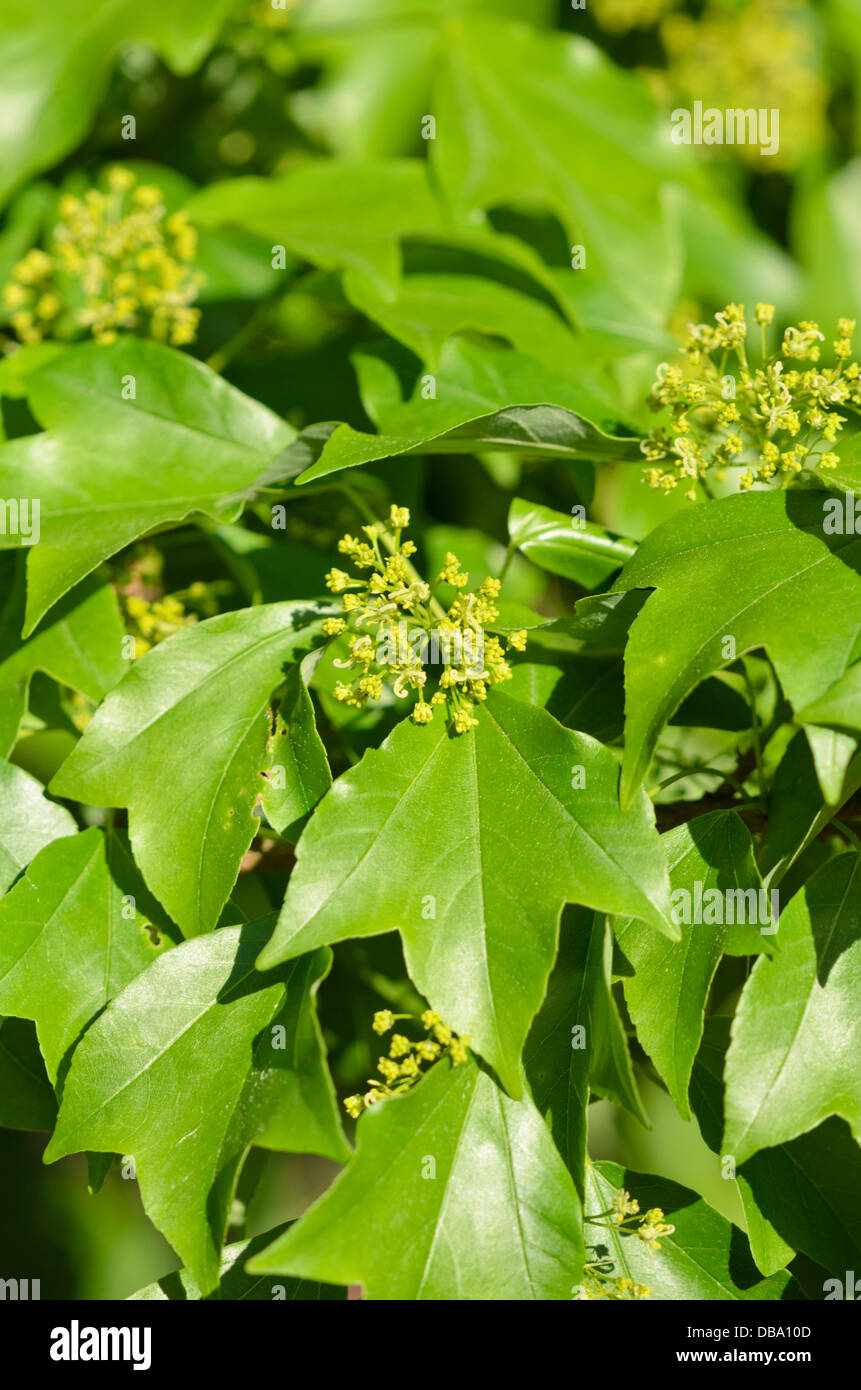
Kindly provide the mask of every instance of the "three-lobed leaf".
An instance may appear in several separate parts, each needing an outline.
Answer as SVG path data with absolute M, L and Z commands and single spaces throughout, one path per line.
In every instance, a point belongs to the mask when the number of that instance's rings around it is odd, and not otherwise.
M 80 742 L 52 780 L 52 790 L 96 805 L 128 807 L 131 844 L 145 880 L 187 936 L 213 929 L 233 885 L 242 859 L 261 823 L 253 811 L 262 796 L 284 826 L 307 812 L 329 784 L 325 755 L 307 710 L 308 692 L 295 688 L 286 708 L 298 727 L 298 741 L 291 753 L 289 725 L 270 716 L 270 697 L 320 637 L 324 607 L 297 601 L 231 611 L 180 631 L 145 654 L 104 701 Z
M 250 1147 L 317 1153 L 342 1161 L 349 1155 L 341 1130 L 314 1005 L 316 987 L 330 965 L 328 951 L 304 957 L 262 977 L 253 962 L 272 926 L 271 916 L 239 928 L 227 927 L 168 951 L 112 1001 L 77 1045 L 66 1077 L 57 1128 L 45 1155 L 47 1163 L 83 1149 L 131 1155 L 147 1213 L 179 1253 L 204 1295 L 218 1284 L 222 1246 L 239 1171 Z
M 442 717 L 422 728 L 402 721 L 383 744 L 337 780 L 304 831 L 276 933 L 260 959 L 264 968 L 322 944 L 399 929 L 411 979 L 451 1027 L 467 1035 L 513 1095 L 521 1094 L 520 1055 L 529 1026 L 542 1001 L 556 951 L 560 911 L 566 900 L 605 911 L 638 913 L 655 929 L 670 933 L 667 876 L 650 802 L 642 795 L 627 814 L 618 810 L 618 765 L 608 750 L 590 738 L 565 729 L 544 711 L 494 691 L 482 707 L 478 727 L 459 737 L 448 731 Z
M 582 1211 L 575 1187 L 533 1102 L 527 1097 L 514 1101 L 471 1059 L 457 1067 L 440 1061 L 409 1094 L 380 1102 L 359 1120 L 357 1151 L 349 1166 L 315 1205 L 274 1244 L 249 1262 L 250 1273 L 283 1274 L 342 1284 L 361 1283 L 368 1299 L 546 1300 L 568 1298 L 582 1268 Z
M 29 634 L 51 606 L 101 562 L 152 528 L 199 513 L 227 521 L 240 513 L 243 492 L 254 484 L 270 460 L 292 442 L 296 433 L 276 415 L 237 390 L 200 361 L 156 343 L 127 336 L 110 345 L 87 344 L 70 349 L 27 377 L 28 404 L 47 432 L 14 439 L 0 447 L 0 481 L 4 495 L 40 500 L 40 538 L 28 553 L 25 635 Z M 21 545 L 19 536 L 0 536 L 0 547 Z
M 155 919 L 162 928 L 165 921 L 147 893 L 122 837 L 94 827 L 79 834 L 68 834 L 43 848 L 19 881 L 0 902 L 0 1012 L 34 1020 L 50 1079 L 56 1081 L 66 1053 L 105 1004 L 153 962 L 172 942 L 163 932 L 147 930 Z

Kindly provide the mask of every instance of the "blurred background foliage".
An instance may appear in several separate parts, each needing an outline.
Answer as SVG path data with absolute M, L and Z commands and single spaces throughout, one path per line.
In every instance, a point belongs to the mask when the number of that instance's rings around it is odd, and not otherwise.
M 44 7 L 8 0 L 0 19 L 0 126 L 4 147 L 0 283 L 54 221 L 58 196 L 92 187 L 106 164 L 125 162 L 162 190 L 168 209 L 199 209 L 203 319 L 193 352 L 300 428 L 335 419 L 369 432 L 393 393 L 432 363 L 453 331 L 487 333 L 563 375 L 580 369 L 611 404 L 606 424 L 645 425 L 644 394 L 684 324 L 733 300 L 775 300 L 779 318 L 861 316 L 861 0 L 704 0 L 590 0 L 578 9 L 565 0 L 300 0 L 146 5 L 70 0 Z M 88 1165 L 77 1157 L 44 1171 L 41 1135 L 0 1129 L 3 1264 L 42 1281 L 42 1297 L 102 1298 L 133 1291 L 176 1267 L 176 1258 L 142 1213 L 136 1187 L 114 1163 L 97 1194 L 83 1202 Z M 455 548 L 476 581 L 503 559 L 511 490 L 569 513 L 573 486 L 599 524 L 638 539 L 683 501 L 644 490 L 638 468 L 536 463 L 489 451 L 470 469 L 458 458 L 378 464 L 355 485 L 372 504 L 375 488 L 418 510 L 425 559 Z M 214 610 L 285 596 L 285 549 L 253 510 L 246 528 L 222 526 L 205 540 L 192 525 L 130 550 L 109 568 L 130 631 L 152 602 L 174 601 L 150 620 L 149 641 Z M 400 250 L 414 299 L 394 302 L 366 275 L 343 272 L 350 236 L 375 215 L 377 192 L 367 161 L 428 158 L 436 191 L 473 231 L 492 234 L 497 282 L 518 294 L 494 306 L 469 302 L 465 248 L 442 238 L 402 235 Z M 740 1205 L 694 1125 L 682 1123 L 665 1092 L 651 1081 L 639 1057 L 650 1130 L 604 1101 L 592 1107 L 591 1153 L 683 1181 L 739 1222 Z M 395 939 L 341 945 L 320 1003 L 339 1091 L 355 1090 L 376 1063 L 369 1018 L 379 1005 L 414 1004 Z M 223 180 L 295 175 L 323 163 L 334 169 L 333 206 L 344 201 L 340 250 L 289 251 L 287 282 L 271 268 L 266 214 L 221 217 Z M 310 486 L 288 516 L 290 596 L 318 594 L 336 537 L 357 524 L 356 497 Z M 668 112 L 697 99 L 708 105 L 781 109 L 781 145 L 772 161 L 729 145 L 671 150 Z M 47 781 L 88 717 L 87 703 L 37 676 L 15 761 Z M 250 1234 L 297 1214 L 330 1181 L 332 1166 L 316 1159 L 273 1156 L 245 1216 Z M 356 715 L 336 708 L 321 680 L 316 687 L 336 774 L 380 736 L 393 712 Z M 552 617 L 583 592 L 517 558 L 510 572 L 511 597 Z M 287 877 L 275 861 L 267 873 L 241 875 L 226 920 L 246 920 L 279 903 Z M 39 1066 L 30 1024 L 0 1026 L 0 1069 Z M 11 355 L 1 364 L 3 428 L 10 437 L 36 428 L 15 390 Z M 586 276 L 571 268 L 571 246 L 585 226 L 597 265 Z M 446 317 L 439 288 L 448 274 L 460 275 L 460 318 Z M 503 238 L 517 238 L 519 269 L 503 271 Z M 446 140 L 422 139 L 428 115 L 446 125 Z M 342 180 L 356 161 L 364 172 L 355 198 Z M 137 117 L 133 147 L 120 134 L 126 114 Z M 0 317 L 4 351 L 15 344 L 8 314 Z M 490 251 L 475 247 L 476 263 L 486 275 Z M 258 207 L 250 184 L 234 203 Z

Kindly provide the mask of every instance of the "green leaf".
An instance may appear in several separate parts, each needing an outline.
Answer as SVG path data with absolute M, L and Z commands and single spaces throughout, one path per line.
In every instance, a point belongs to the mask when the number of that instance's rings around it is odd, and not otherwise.
M 817 305 L 817 315 L 827 334 L 833 332 L 839 317 L 857 317 L 861 311 L 861 277 L 859 273 L 859 253 L 861 249 L 856 212 L 861 186 L 861 159 L 853 158 L 829 176 L 803 180 L 794 205 L 794 239 L 799 260 L 807 273 L 809 302 Z M 850 31 L 857 42 L 859 15 L 856 7 L 851 19 Z
M 861 855 L 847 852 L 828 861 L 817 870 L 781 914 L 777 956 L 757 962 L 741 996 L 734 1023 L 726 1067 L 726 1126 L 723 1149 L 741 1163 L 759 1150 L 780 1144 L 808 1131 L 833 1114 L 845 1118 L 857 1139 L 861 1134 L 861 1070 L 858 1065 L 858 1002 L 861 995 Z
M 33 1025 L 30 1021 L 13 1018 L 0 1018 L 0 1127 L 17 1130 L 51 1131 L 55 1126 L 57 1107 L 54 1092 L 46 1073 Z
M 737 1170 L 736 1176 L 749 1225 L 752 1248 L 759 1267 L 767 1274 L 784 1265 L 794 1250 L 802 1250 L 835 1276 L 858 1266 L 861 1259 L 861 1212 L 856 1198 L 861 1180 L 861 1149 L 842 1120 L 832 1117 L 807 1134 L 753 1156 Z M 720 1152 L 723 1123 L 723 1069 L 729 1038 L 730 1019 L 716 1018 L 709 1021 L 693 1073 L 690 1096 L 705 1140 L 715 1152 Z
M 550 211 L 559 218 L 571 243 L 587 247 L 587 266 L 579 274 L 622 290 L 650 317 L 658 304 L 668 307 L 677 290 L 676 271 L 677 250 L 670 232 L 660 186 L 673 167 L 680 169 L 686 159 L 664 139 L 658 114 L 639 78 L 617 68 L 589 42 L 563 33 L 537 34 L 524 25 L 490 16 L 474 16 L 448 25 L 443 38 L 445 63 L 433 105 L 439 128 L 430 149 L 432 163 L 458 217 L 504 204 Z
M 790 1277 L 785 1271 L 761 1280 L 743 1232 L 713 1209 L 693 1191 L 664 1179 L 627 1170 L 614 1162 L 598 1162 L 587 1170 L 586 1261 L 600 1259 L 609 1278 L 628 1277 L 651 1288 L 650 1298 L 659 1301 L 778 1300 Z M 654 1206 L 662 1209 L 669 1224 L 675 1225 L 675 1234 L 660 1239 L 660 1251 L 651 1251 L 634 1235 L 588 1221 L 588 1215 L 608 1211 L 616 1194 L 625 1188 L 639 1203 L 642 1214 Z
M 424 114 L 435 109 L 432 103 L 432 82 L 438 65 L 439 31 L 456 16 L 473 11 L 507 15 L 539 24 L 552 22 L 552 0 L 436 0 L 432 6 L 423 0 L 318 0 L 310 0 L 291 15 L 291 41 L 302 62 L 323 70 L 314 87 L 305 87 L 287 97 L 289 114 L 316 144 L 344 154 L 391 155 L 412 151 Z
M 666 873 L 649 801 L 642 795 L 630 814 L 620 812 L 616 803 L 617 761 L 589 737 L 563 729 L 548 713 L 494 692 L 482 707 L 478 727 L 461 737 L 449 733 L 442 718 L 423 728 L 402 721 L 383 744 L 337 780 L 304 831 L 278 927 L 260 960 L 264 968 L 321 944 L 398 929 L 403 939 L 408 970 L 418 989 L 453 1028 L 467 1035 L 513 1095 L 521 1094 L 520 1053 L 531 1022 L 541 1002 L 556 951 L 560 910 L 566 900 L 604 911 L 639 911 L 657 930 L 669 931 Z
M 75 834 L 78 829 L 74 819 L 67 810 L 46 798 L 41 783 L 17 766 L 0 761 L 0 894 L 4 893 L 39 851 L 58 838 Z
M 248 1265 L 252 1273 L 283 1273 L 344 1284 L 360 1282 L 368 1299 L 489 1301 L 566 1300 L 582 1268 L 581 1209 L 575 1188 L 531 1099 L 512 1100 L 472 1060 L 455 1068 L 442 1061 L 406 1096 L 385 1100 L 364 1115 L 358 1127 L 358 1150 L 348 1168 L 302 1219 Z
M 524 1052 L 524 1065 L 535 1102 L 549 1124 L 557 1147 L 572 1175 L 582 1198 L 586 1155 L 586 1109 L 590 1092 L 621 1104 L 645 1124 L 647 1119 L 636 1085 L 626 1037 L 611 990 L 612 937 L 606 919 L 583 909 L 569 909 L 563 916 L 558 957 L 548 983 L 545 1000 L 533 1024 Z
M 705 1006 L 715 972 L 724 952 L 736 955 L 758 954 L 775 938 L 761 934 L 760 925 L 749 925 L 748 902 L 744 897 L 728 900 L 728 892 L 759 892 L 762 884 L 753 859 L 753 846 L 749 832 L 735 811 L 720 811 L 698 817 L 667 832 L 662 838 L 666 851 L 674 904 L 674 919 L 681 928 L 681 940 L 676 943 L 655 935 L 651 928 L 635 921 L 615 921 L 617 944 L 633 970 L 624 979 L 625 998 L 639 1040 L 663 1078 L 683 1118 L 689 1119 L 688 1084 L 702 1035 Z M 710 920 L 706 895 L 717 889 L 725 909 L 719 915 L 724 920 Z M 701 922 L 693 921 L 694 911 L 684 911 L 685 904 L 693 906 L 698 891 L 705 906 Z M 728 923 L 730 912 L 742 920 Z
M 0 469 L 5 495 L 41 498 L 40 541 L 29 550 L 26 636 L 53 603 L 104 560 L 150 529 L 200 512 L 223 521 L 234 518 L 242 508 L 241 493 L 255 482 L 269 461 L 296 437 L 290 427 L 261 405 L 240 393 L 202 363 L 172 349 L 128 336 L 109 346 L 87 344 L 68 351 L 28 377 L 28 402 L 47 432 L 14 440 L 0 448 Z M 0 546 L 21 544 L 17 536 L 0 537 Z M 123 399 L 132 378 L 135 399 Z
M 104 1005 L 150 964 L 171 942 L 147 931 L 152 904 L 121 838 L 95 828 L 52 842 L 38 854 L 24 876 L 0 902 L 0 1012 L 34 1020 L 50 1079 L 56 1081 L 65 1053 Z
M 614 656 L 609 658 L 566 654 L 558 660 L 549 659 L 519 661 L 512 668 L 512 680 L 506 691 L 514 697 L 547 709 L 561 724 L 587 734 L 606 744 L 620 737 L 623 727 L 624 694 L 621 659 Z
M 390 294 L 400 275 L 400 237 L 433 232 L 442 226 L 441 210 L 429 184 L 426 163 L 417 159 L 368 161 L 331 159 L 307 162 L 276 178 L 246 177 L 215 184 L 197 193 L 185 206 L 193 221 L 204 226 L 238 224 L 324 269 L 352 268 L 365 274 L 380 294 Z
M 815 766 L 806 730 L 800 730 L 791 741 L 777 767 L 770 791 L 770 813 L 759 855 L 760 871 L 769 884 L 777 884 L 799 859 L 805 850 L 827 826 L 839 809 L 861 786 L 861 754 L 856 753 L 845 772 L 842 784 L 832 803 L 826 802 Z
M 325 749 L 317 731 L 313 706 L 306 684 L 319 653 L 311 653 L 301 664 L 291 667 L 280 698 L 273 702 L 275 717 L 270 723 L 260 800 L 267 821 L 277 832 L 283 833 L 315 806 L 331 785 L 332 777 Z
M 826 803 L 833 806 L 838 803 L 842 788 L 858 746 L 855 738 L 829 727 L 819 727 L 815 722 L 805 724 L 805 734 L 812 753 L 817 779 Z M 810 708 L 817 708 L 821 702 L 813 702 Z M 802 717 L 799 712 L 799 723 Z M 827 704 L 823 709 L 828 710 Z
M 520 498 L 515 498 L 511 504 L 508 518 L 509 536 L 519 551 L 545 570 L 572 580 L 586 588 L 595 588 L 620 569 L 636 550 L 634 543 L 612 535 L 603 528 Z
M 861 661 L 857 661 L 819 698 L 813 701 L 797 713 L 799 722 L 855 733 L 861 732 Z
M 124 630 L 113 589 L 92 578 L 84 581 L 61 600 L 52 613 L 49 622 L 22 644 L 20 634 L 24 620 L 25 584 L 23 557 L 0 556 L 0 572 L 8 575 L 10 586 L 0 614 L 0 753 L 9 754 L 17 739 L 21 722 L 26 711 L 31 677 L 39 669 L 97 702 L 116 684 L 128 667 L 121 653 Z
M 538 360 L 555 375 L 561 362 L 570 361 L 578 353 L 580 343 L 558 308 L 482 275 L 432 273 L 404 275 L 395 297 L 383 294 L 354 272 L 345 277 L 344 290 L 351 302 L 390 335 L 406 345 L 433 371 L 437 370 L 445 343 L 453 335 L 471 330 L 508 340 L 512 347 Z
M 214 40 L 230 8 L 230 0 L 189 0 L 180 8 L 166 0 L 153 0 L 143 8 L 132 0 L 94 7 L 88 0 L 65 0 L 61 7 L 40 9 L 22 0 L 9 0 L 0 19 L 0 80 L 7 109 L 4 124 L 4 169 L 0 185 L 0 200 L 30 173 L 49 167 L 82 140 L 90 126 L 97 103 L 102 99 L 112 61 L 119 47 L 137 40 L 154 44 L 175 71 L 186 74 L 198 65 Z
M 252 1301 L 344 1301 L 347 1297 L 347 1288 L 301 1280 L 256 1276 L 245 1273 L 245 1262 L 260 1251 L 284 1230 L 285 1226 L 281 1225 L 252 1238 L 228 1245 L 223 1249 L 218 1287 L 213 1291 L 204 1295 L 191 1272 L 184 1268 L 168 1275 L 131 1295 L 127 1301 L 186 1301 L 209 1300 Z
M 420 379 L 410 400 L 389 407 L 380 420 L 380 435 L 365 434 L 345 424 L 337 425 L 316 462 L 299 476 L 300 483 L 379 459 L 414 453 L 474 453 L 483 449 L 510 449 L 535 457 L 640 460 L 639 441 L 607 434 L 590 422 L 589 414 L 604 417 L 606 406 L 575 378 L 553 377 L 538 362 L 513 350 L 481 346 L 454 338 L 443 347 L 432 397 L 426 380 Z
M 149 1216 L 178 1252 L 204 1294 L 212 1292 L 219 1280 L 220 1254 L 238 1174 L 250 1146 L 297 1152 L 315 1152 L 343 1161 L 349 1154 L 342 1136 L 313 1001 L 317 985 L 329 967 L 328 951 L 299 959 L 264 980 L 254 970 L 254 959 L 273 922 L 267 918 L 240 928 L 226 928 L 167 952 L 111 1002 L 76 1047 L 65 1083 L 57 1128 L 44 1157 L 47 1163 L 83 1149 L 130 1154 L 134 1158 L 142 1199 Z
M 705 677 L 736 659 L 724 640 L 731 636 L 737 656 L 760 646 L 768 649 L 787 699 L 799 711 L 842 676 L 855 651 L 861 615 L 861 537 L 823 534 L 823 492 L 778 491 L 736 496 L 681 512 L 656 529 L 625 567 L 615 589 L 654 589 L 631 626 L 626 651 L 626 746 L 621 787 L 623 806 L 642 782 L 662 728 L 684 698 Z M 828 625 L 822 623 L 822 612 L 829 612 Z
M 226 613 L 180 631 L 145 654 L 106 699 L 50 785 L 53 791 L 98 805 L 128 807 L 131 844 L 143 876 L 187 937 L 213 929 L 238 873 L 240 862 L 260 824 L 253 809 L 263 790 L 284 824 L 301 816 L 324 788 L 318 750 L 305 714 L 301 714 L 296 752 L 281 754 L 282 736 L 268 715 L 270 696 L 285 678 L 285 671 L 319 639 L 324 608 L 300 601 L 268 605 Z M 274 790 L 276 766 L 284 768 L 285 791 Z M 300 774 L 300 764 L 308 768 L 307 781 Z

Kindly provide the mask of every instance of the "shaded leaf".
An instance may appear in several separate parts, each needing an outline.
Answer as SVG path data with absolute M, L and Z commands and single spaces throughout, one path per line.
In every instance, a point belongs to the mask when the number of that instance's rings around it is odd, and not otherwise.
M 84 581 L 58 602 L 47 623 L 22 643 L 20 635 L 24 621 L 25 601 L 25 579 L 23 557 L 17 566 L 13 556 L 0 556 L 3 569 L 11 583 L 0 614 L 0 752 L 7 755 L 15 744 L 27 706 L 29 686 L 33 673 L 40 670 L 97 702 L 115 685 L 128 668 L 121 651 L 124 631 L 113 589 L 91 578 Z
M 842 1120 L 832 1117 L 807 1134 L 753 1156 L 737 1170 L 736 1177 L 748 1220 L 752 1248 L 759 1267 L 766 1273 L 783 1266 L 795 1250 L 802 1250 L 834 1275 L 858 1268 L 861 1261 L 861 1216 L 856 1198 L 861 1182 L 861 1149 Z M 691 1098 L 704 1139 L 719 1154 L 723 1127 L 723 1073 L 731 1020 L 717 1017 L 708 1023 L 692 1077 Z
M 819 868 L 781 913 L 777 955 L 758 961 L 743 991 L 735 1017 L 725 1071 L 726 1093 L 724 1150 L 741 1163 L 761 1149 L 772 1147 L 806 1133 L 832 1114 L 844 1117 L 856 1138 L 861 1137 L 861 1069 L 858 1064 L 859 998 L 861 994 L 861 854 L 849 853 L 834 857 Z
M 548 982 L 545 1000 L 533 1024 L 524 1051 L 524 1065 L 536 1105 L 549 1124 L 556 1144 L 583 1198 L 586 1151 L 586 1111 L 590 1091 L 624 1106 L 644 1123 L 648 1123 L 636 1085 L 626 1037 L 611 990 L 612 937 L 605 918 L 582 909 L 569 909 L 563 916 L 558 957 Z
M 32 1021 L 13 1018 L 0 1018 L 0 1127 L 17 1130 L 51 1131 L 56 1121 L 57 1106 L 53 1089 L 47 1076 Z
M 75 835 L 78 826 L 68 811 L 46 797 L 41 783 L 17 766 L 0 761 L 0 893 L 5 892 L 21 871 L 41 849 L 59 837 Z
M 146 931 L 151 919 L 144 915 L 152 904 L 121 838 L 94 828 L 53 842 L 38 854 L 24 876 L 0 902 L 0 1012 L 34 1020 L 49 1076 L 55 1082 L 65 1054 L 102 1007 L 172 943 L 162 933 Z
M 650 1299 L 660 1301 L 778 1300 L 790 1277 L 785 1271 L 762 1280 L 752 1258 L 743 1232 L 711 1207 L 693 1191 L 665 1179 L 626 1170 L 616 1163 L 598 1162 L 587 1170 L 586 1262 L 600 1258 L 609 1277 L 628 1277 L 651 1288 Z M 674 1235 L 661 1238 L 659 1252 L 650 1251 L 638 1238 L 601 1225 L 589 1224 L 588 1214 L 609 1210 L 615 1194 L 624 1188 L 637 1200 L 643 1213 L 654 1206 L 662 1209 L 668 1222 L 676 1227 Z
M 769 948 L 774 936 L 760 933 L 763 924 L 770 933 L 772 925 L 769 907 L 758 925 L 761 882 L 754 862 L 752 841 L 745 825 L 734 811 L 719 811 L 695 818 L 663 835 L 674 904 L 674 919 L 681 928 L 681 941 L 671 942 L 637 921 L 614 921 L 616 939 L 632 970 L 624 979 L 625 999 L 640 1042 L 663 1078 L 683 1118 L 689 1118 L 688 1084 L 702 1035 L 705 1006 L 715 972 L 724 952 L 735 955 L 757 954 Z M 703 918 L 718 916 L 704 899 L 716 889 L 724 905 L 717 921 L 684 920 L 696 916 L 696 899 L 705 904 Z
M 239 1171 L 250 1146 L 323 1154 L 338 1159 L 347 1158 L 312 997 L 330 962 L 329 952 L 303 957 L 264 979 L 252 963 L 273 923 L 270 917 L 240 928 L 226 928 L 167 952 L 112 1001 L 76 1047 L 65 1083 L 57 1128 L 44 1157 L 47 1163 L 82 1149 L 122 1152 L 133 1156 L 142 1199 L 149 1216 L 176 1249 L 204 1294 L 212 1292 L 219 1280 L 220 1254 Z
M 626 747 L 621 788 L 623 806 L 643 779 L 662 727 L 684 698 L 698 683 L 745 652 L 764 646 L 772 659 L 785 694 L 797 711 L 819 696 L 842 675 L 855 650 L 861 615 L 861 537 L 824 535 L 822 528 L 822 492 L 778 491 L 736 496 L 681 512 L 656 529 L 622 571 L 616 589 L 654 589 L 631 626 L 626 651 Z M 830 613 L 828 625 L 822 624 L 822 611 Z
M 347 1296 L 346 1288 L 300 1280 L 247 1274 L 245 1270 L 245 1262 L 264 1248 L 286 1228 L 284 1224 L 248 1240 L 239 1241 L 225 1247 L 222 1254 L 218 1287 L 213 1292 L 203 1295 L 197 1282 L 189 1270 L 184 1268 L 168 1275 L 131 1295 L 127 1301 L 189 1301 L 202 1300 L 259 1301 L 344 1301 Z

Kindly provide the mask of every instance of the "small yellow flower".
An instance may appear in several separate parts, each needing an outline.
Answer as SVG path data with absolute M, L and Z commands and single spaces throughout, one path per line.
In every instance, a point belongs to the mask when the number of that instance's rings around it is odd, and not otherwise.
M 444 564 L 439 576 L 439 580 L 458 588 L 464 587 L 468 581 L 468 573 L 462 571 L 457 556 L 452 552 L 447 552 L 444 560 Z
M 463 707 L 455 711 L 453 719 L 454 729 L 458 734 L 467 732 L 469 729 L 478 725 L 478 720 L 472 717 L 469 708 Z
M 375 1012 L 372 1025 L 373 1029 L 378 1035 L 382 1035 L 389 1031 L 394 1025 L 395 1020 L 394 1015 L 390 1010 L 383 1010 Z
M 142 185 L 135 189 L 133 196 L 133 202 L 139 207 L 145 209 L 152 209 L 160 203 L 162 195 L 160 190 L 155 185 Z
M 135 181 L 134 174 L 129 170 L 120 166 L 113 166 L 108 173 L 108 184 L 112 191 L 123 193 L 127 191 L 134 186 Z
M 613 1223 L 619 1225 L 628 1217 L 639 1213 L 639 1203 L 636 1199 L 632 1199 L 630 1194 L 627 1190 L 623 1189 L 615 1194 L 612 1200 Z
M 347 572 L 334 568 L 325 575 L 325 582 L 327 586 L 332 592 L 341 593 L 355 582 Z

